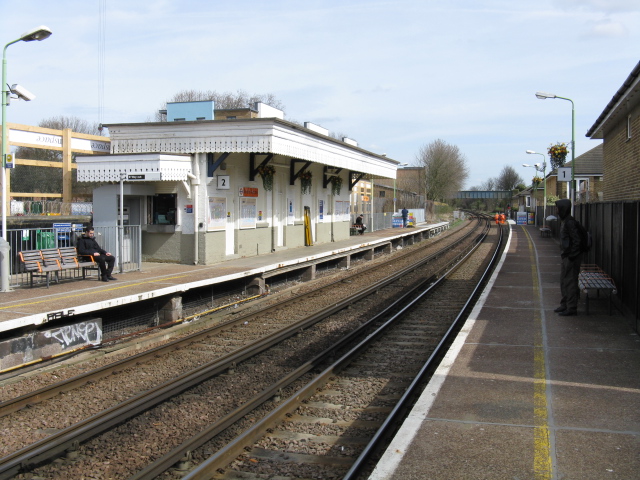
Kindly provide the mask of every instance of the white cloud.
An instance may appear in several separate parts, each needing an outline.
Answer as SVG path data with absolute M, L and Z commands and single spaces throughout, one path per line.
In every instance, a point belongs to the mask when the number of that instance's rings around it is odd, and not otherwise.
M 603 20 L 594 24 L 586 36 L 590 37 L 592 36 L 600 38 L 605 37 L 614 38 L 618 38 L 627 37 L 629 33 L 625 25 L 619 22 L 608 20 Z

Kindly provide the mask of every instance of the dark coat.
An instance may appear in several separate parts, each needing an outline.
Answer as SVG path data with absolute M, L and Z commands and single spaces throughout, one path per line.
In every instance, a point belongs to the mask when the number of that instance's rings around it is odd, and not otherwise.
M 567 257 L 572 260 L 576 259 L 581 253 L 581 236 L 575 218 L 570 214 L 571 210 L 571 201 L 568 199 L 562 199 L 555 202 L 558 211 L 558 215 L 562 221 L 560 229 L 560 239 L 561 257 L 566 258 Z
M 84 235 L 78 240 L 76 247 L 79 255 L 85 256 L 90 255 L 94 255 L 97 251 L 102 255 L 106 255 L 107 251 L 101 248 L 95 239 Z

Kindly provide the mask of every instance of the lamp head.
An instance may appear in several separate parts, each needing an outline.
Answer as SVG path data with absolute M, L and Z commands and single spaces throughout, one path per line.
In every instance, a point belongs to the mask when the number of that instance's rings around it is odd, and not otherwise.
M 35 95 L 30 92 L 25 88 L 20 85 L 16 84 L 15 84 L 10 87 L 10 92 L 15 95 L 21 100 L 30 101 L 34 99 L 35 99 Z
M 22 34 L 20 40 L 27 42 L 36 40 L 40 41 L 44 40 L 50 36 L 51 36 L 52 32 L 48 27 L 42 25 Z
M 534 163 L 534 167 L 538 168 L 538 166 L 539 168 L 541 164 L 540 163 L 536 163 L 535 165 Z
M 536 152 L 532 150 L 526 150 L 526 153 L 529 154 L 535 154 Z
M 535 96 L 539 99 L 556 98 L 556 95 L 554 94 L 543 92 L 536 92 Z
M 527 164 L 522 164 L 523 167 L 531 167 L 531 165 Z

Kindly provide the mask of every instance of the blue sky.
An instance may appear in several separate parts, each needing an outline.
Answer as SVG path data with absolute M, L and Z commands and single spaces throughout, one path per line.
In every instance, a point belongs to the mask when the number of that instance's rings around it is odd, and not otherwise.
M 571 141 L 571 103 L 561 100 L 537 100 L 535 91 L 550 92 L 574 100 L 576 111 L 576 152 L 577 156 L 598 145 L 584 135 L 640 59 L 640 0 L 394 0 L 390 1 L 336 0 L 319 1 L 169 0 L 46 0 L 2 1 L 0 24 L 3 45 L 39 24 L 50 27 L 54 35 L 42 42 L 13 44 L 7 51 L 9 84 L 20 83 L 38 97 L 30 103 L 14 101 L 8 109 L 8 122 L 36 125 L 40 120 L 58 115 L 75 116 L 97 123 L 147 122 L 166 100 L 182 89 L 274 93 L 286 106 L 286 118 L 300 122 L 309 121 L 357 140 L 361 147 L 413 165 L 420 147 L 438 138 L 460 147 L 471 172 L 465 187 L 475 186 L 499 174 L 504 165 L 512 165 L 528 182 L 535 172 L 520 165 L 541 160 L 524 152 L 529 149 L 545 153 L 550 143 Z

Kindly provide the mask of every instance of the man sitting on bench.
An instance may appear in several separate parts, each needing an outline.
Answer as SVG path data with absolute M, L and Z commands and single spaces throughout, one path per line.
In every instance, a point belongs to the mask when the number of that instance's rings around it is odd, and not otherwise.
M 364 218 L 363 214 L 360 214 L 356 219 L 355 223 L 358 229 L 359 228 L 360 229 L 360 233 L 361 235 L 365 233 L 367 227 L 366 226 L 364 223 Z
M 77 242 L 77 250 L 79 255 L 84 256 L 92 256 L 99 267 L 101 280 L 105 282 L 112 281 L 117 279 L 111 275 L 115 264 L 115 257 L 110 253 L 100 247 L 94 237 L 95 236 L 94 229 L 90 227 L 87 230 Z

